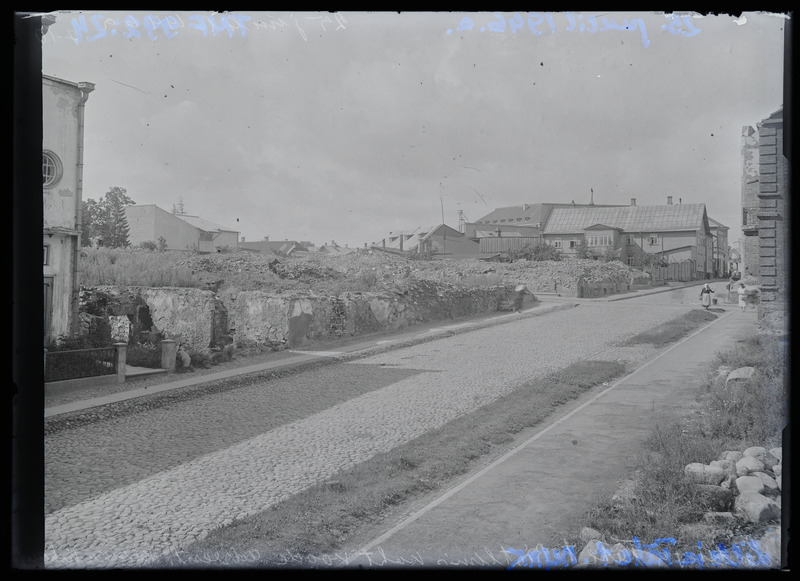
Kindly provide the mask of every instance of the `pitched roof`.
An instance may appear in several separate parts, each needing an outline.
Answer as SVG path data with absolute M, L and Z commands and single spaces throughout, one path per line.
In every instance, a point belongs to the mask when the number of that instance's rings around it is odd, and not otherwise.
M 527 204 L 498 208 L 473 223 L 477 224 L 484 223 L 496 223 L 535 224 L 544 223 L 547 219 L 551 210 L 557 208 L 579 208 L 584 207 L 588 208 L 601 207 L 605 206 L 565 203 L 537 203 L 533 204 Z
M 172 214 L 177 218 L 182 220 L 201 230 L 209 232 L 217 232 L 221 231 L 230 232 L 239 232 L 237 231 L 201 218 L 197 216 L 181 214 Z
M 710 217 L 708 218 L 710 227 L 716 227 L 722 229 L 729 229 L 729 227 Z
M 676 205 L 599 207 L 554 208 L 543 230 L 543 234 L 575 234 L 583 232 L 586 228 L 600 223 L 629 232 L 656 232 L 698 230 L 704 228 L 705 204 L 680 204 Z
M 304 251 L 308 250 L 304 246 L 295 241 L 255 241 L 251 242 L 239 242 L 239 247 L 243 249 L 256 250 L 260 252 L 268 252 L 273 251 L 285 254 L 293 250 Z

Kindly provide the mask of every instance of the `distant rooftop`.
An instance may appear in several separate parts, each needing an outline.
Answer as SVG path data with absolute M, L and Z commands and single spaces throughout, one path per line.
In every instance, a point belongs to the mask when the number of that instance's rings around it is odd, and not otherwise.
M 680 204 L 676 205 L 595 207 L 554 208 L 542 233 L 547 234 L 577 234 L 594 225 L 602 224 L 621 229 L 626 232 L 655 232 L 697 230 L 703 228 L 703 218 L 705 214 L 705 204 Z

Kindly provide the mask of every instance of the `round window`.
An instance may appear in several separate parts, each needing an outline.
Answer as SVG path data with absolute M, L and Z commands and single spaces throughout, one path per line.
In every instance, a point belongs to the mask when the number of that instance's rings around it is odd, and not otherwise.
M 60 179 L 62 174 L 62 168 L 60 160 L 54 153 L 47 151 L 43 151 L 42 163 L 43 185 L 46 188 L 52 187 L 56 185 Z

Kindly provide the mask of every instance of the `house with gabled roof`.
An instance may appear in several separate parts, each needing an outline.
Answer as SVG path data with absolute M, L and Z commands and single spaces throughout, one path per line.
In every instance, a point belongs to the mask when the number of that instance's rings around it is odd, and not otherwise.
M 215 223 L 194 215 L 170 213 L 153 204 L 126 206 L 125 213 L 129 228 L 129 240 L 132 246 L 151 241 L 156 242 L 163 237 L 169 250 L 182 251 L 216 252 L 222 249 L 236 250 L 238 247 L 239 231 Z
M 568 256 L 575 256 L 582 239 L 587 242 L 590 253 L 598 256 L 610 251 L 617 252 L 621 260 L 634 266 L 642 253 L 659 255 L 666 263 L 691 261 L 694 265 L 694 278 L 710 278 L 714 273 L 713 239 L 705 204 L 673 204 L 670 196 L 667 205 L 637 206 L 633 197 L 629 206 L 590 207 L 562 207 L 553 209 L 542 232 L 544 242 L 555 246 Z
M 532 247 L 542 243 L 542 230 L 554 208 L 574 208 L 613 207 L 613 206 L 589 204 L 579 204 L 572 203 L 534 203 L 503 207 L 497 208 L 477 221 L 465 224 L 465 235 L 478 241 L 481 253 L 505 252 L 520 249 L 526 246 Z

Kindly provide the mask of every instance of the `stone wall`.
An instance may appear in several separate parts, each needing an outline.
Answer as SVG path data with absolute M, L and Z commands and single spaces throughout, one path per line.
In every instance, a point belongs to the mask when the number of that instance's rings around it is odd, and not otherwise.
M 419 283 L 404 293 L 345 293 L 336 297 L 272 295 L 263 291 L 240 292 L 228 310 L 229 322 L 235 333 L 237 345 L 283 345 L 296 347 L 316 341 L 361 335 L 379 331 L 397 330 L 428 321 L 445 320 L 492 312 L 513 299 L 513 288 L 504 286 L 469 290 Z
M 338 297 L 307 295 L 272 294 L 262 291 L 240 292 L 225 305 L 212 291 L 186 288 L 101 287 L 82 290 L 81 307 L 84 317 L 111 323 L 112 333 L 119 338 L 125 331 L 135 339 L 136 331 L 157 333 L 166 339 L 174 339 L 193 351 L 208 352 L 212 347 L 227 344 L 234 336 L 238 346 L 297 347 L 321 340 L 356 336 L 379 331 L 397 330 L 428 321 L 447 320 L 503 310 L 513 303 L 514 294 L 513 285 L 470 289 L 419 281 L 403 291 L 376 293 L 345 293 Z M 525 309 L 532 304 L 533 297 L 529 295 L 525 303 Z

